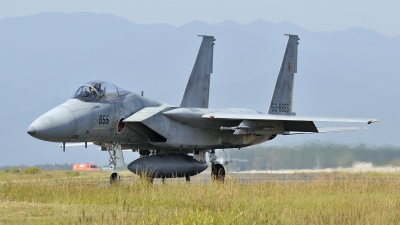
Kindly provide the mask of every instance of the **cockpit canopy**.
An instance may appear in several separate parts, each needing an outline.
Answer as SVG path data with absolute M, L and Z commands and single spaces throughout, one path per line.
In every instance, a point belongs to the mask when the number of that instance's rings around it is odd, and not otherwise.
M 93 80 L 95 81 L 91 81 L 87 82 L 78 88 L 78 89 L 73 95 L 71 98 L 76 99 L 78 99 L 85 102 L 90 102 L 107 100 L 128 94 L 130 93 L 130 92 L 126 90 L 111 83 L 103 81 L 97 80 Z

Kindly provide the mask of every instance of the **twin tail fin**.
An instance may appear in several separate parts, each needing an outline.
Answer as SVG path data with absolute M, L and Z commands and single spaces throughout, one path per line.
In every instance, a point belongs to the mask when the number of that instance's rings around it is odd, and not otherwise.
M 297 73 L 297 58 L 299 39 L 297 35 L 285 34 L 289 37 L 285 52 L 279 73 L 276 83 L 273 95 L 271 99 L 270 106 L 267 114 L 290 115 L 295 115 L 294 111 L 292 113 L 293 96 L 294 74 Z
M 213 50 L 214 42 L 216 39 L 212 36 L 199 35 L 203 38 L 198 54 L 191 73 L 185 90 L 179 107 L 204 108 L 208 108 L 209 100 L 210 79 L 210 75 L 213 71 Z

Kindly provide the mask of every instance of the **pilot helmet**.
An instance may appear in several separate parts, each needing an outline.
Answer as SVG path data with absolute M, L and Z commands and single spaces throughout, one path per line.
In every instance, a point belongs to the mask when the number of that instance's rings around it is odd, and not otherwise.
M 100 91 L 101 87 L 101 84 L 98 82 L 93 82 L 91 86 L 93 87 L 98 91 Z

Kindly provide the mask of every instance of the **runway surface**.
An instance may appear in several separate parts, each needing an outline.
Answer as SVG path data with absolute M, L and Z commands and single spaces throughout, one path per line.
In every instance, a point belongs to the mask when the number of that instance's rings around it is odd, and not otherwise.
M 315 169 L 293 170 L 286 170 L 244 171 L 239 172 L 231 171 L 233 172 L 227 171 L 225 180 L 230 181 L 236 181 L 242 183 L 278 182 L 283 183 L 324 181 L 328 182 L 329 181 L 339 182 L 348 179 L 362 179 L 367 174 L 379 173 L 380 174 L 399 174 L 399 176 L 380 176 L 379 179 L 385 179 L 398 180 L 400 183 L 400 167 L 387 166 L 383 167 L 376 167 L 369 163 L 358 163 L 348 168 L 339 168 Z M 206 184 L 211 182 L 211 178 L 210 169 L 207 169 L 206 171 L 198 175 L 191 177 L 191 183 L 202 183 Z M 185 178 L 172 178 L 164 180 L 166 183 L 173 182 L 185 182 Z M 139 177 L 135 175 L 130 175 L 120 178 L 124 182 L 128 182 L 135 178 Z M 162 179 L 154 179 L 154 184 L 162 184 Z

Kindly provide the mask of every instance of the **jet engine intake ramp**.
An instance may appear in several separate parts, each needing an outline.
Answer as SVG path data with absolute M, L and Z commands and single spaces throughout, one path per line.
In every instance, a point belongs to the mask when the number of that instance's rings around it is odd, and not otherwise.
M 203 39 L 199 50 L 185 90 L 181 102 L 180 107 L 195 108 L 208 108 L 209 100 L 210 79 L 210 75 L 213 69 L 213 50 L 214 42 L 216 39 L 212 36 L 198 35 L 203 37 Z
M 296 115 L 292 111 L 293 96 L 294 74 L 297 73 L 297 55 L 298 49 L 299 39 L 297 35 L 292 35 L 286 34 L 289 38 L 283 59 L 278 77 L 276 83 L 273 95 L 272 97 L 268 114 L 289 115 Z

